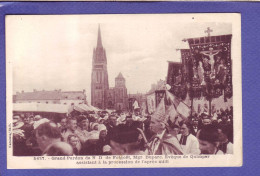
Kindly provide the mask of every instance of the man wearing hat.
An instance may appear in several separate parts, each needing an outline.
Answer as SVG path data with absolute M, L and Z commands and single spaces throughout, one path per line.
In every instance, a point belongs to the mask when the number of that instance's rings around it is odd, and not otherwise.
M 112 134 L 110 140 L 111 151 L 112 155 L 143 155 L 147 154 L 145 152 L 141 150 L 143 148 L 143 144 L 139 138 L 140 134 L 139 130 L 137 129 L 138 127 L 138 125 L 134 123 L 130 126 L 126 126 L 128 125 L 121 124 L 117 126 L 113 129 Z

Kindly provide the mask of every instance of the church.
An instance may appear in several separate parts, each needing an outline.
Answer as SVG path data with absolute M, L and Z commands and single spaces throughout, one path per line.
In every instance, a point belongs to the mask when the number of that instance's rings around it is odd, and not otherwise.
M 123 73 L 119 73 L 117 77 L 115 79 L 115 87 L 109 87 L 107 64 L 107 62 L 106 51 L 102 44 L 100 25 L 98 28 L 97 46 L 94 48 L 93 53 L 92 64 L 91 87 L 91 105 L 102 109 L 128 110 L 128 102 L 127 89 L 125 83 L 125 79 L 122 74 Z

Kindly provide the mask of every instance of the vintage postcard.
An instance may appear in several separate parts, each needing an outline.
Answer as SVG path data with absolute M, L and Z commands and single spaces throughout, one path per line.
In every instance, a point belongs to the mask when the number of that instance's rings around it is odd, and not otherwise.
M 203 167 L 242 166 L 242 100 L 241 65 L 241 16 L 237 13 L 207 13 L 203 14 L 127 14 L 105 15 L 6 15 L 6 37 L 7 115 L 7 169 L 87 168 Z

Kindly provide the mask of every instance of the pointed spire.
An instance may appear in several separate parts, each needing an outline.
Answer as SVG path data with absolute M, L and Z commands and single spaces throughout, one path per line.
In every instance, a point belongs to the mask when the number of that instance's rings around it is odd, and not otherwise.
M 119 78 L 124 79 L 124 78 L 121 72 L 120 72 L 116 78 Z
M 102 48 L 103 46 L 102 45 L 101 32 L 100 28 L 100 24 L 99 23 L 98 30 L 98 35 L 97 44 L 97 48 Z

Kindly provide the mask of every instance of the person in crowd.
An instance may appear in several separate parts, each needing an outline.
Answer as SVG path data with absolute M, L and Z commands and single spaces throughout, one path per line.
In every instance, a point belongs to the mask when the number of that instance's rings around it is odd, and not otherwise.
M 204 117 L 202 121 L 203 126 L 205 126 L 211 124 L 211 119 L 207 117 Z
M 132 115 L 132 119 L 135 121 L 140 121 L 141 120 L 140 113 L 140 108 L 136 108 L 135 110 L 134 108 L 134 113 Z
M 229 121 L 227 120 L 229 120 L 226 112 L 223 112 L 222 114 L 221 121 L 218 123 L 221 125 L 229 125 Z
M 98 120 L 99 125 L 100 124 L 104 124 L 105 120 L 104 117 L 100 117 Z
M 14 115 L 13 118 L 13 149 L 13 155 L 16 156 L 24 156 L 24 153 L 27 149 L 25 143 L 25 136 L 24 131 L 20 128 L 25 124 L 22 121 L 20 116 L 18 115 Z
M 168 130 L 171 135 L 177 137 L 177 135 L 178 135 L 180 131 L 180 127 L 178 125 L 174 124 L 170 124 Z
M 97 139 L 95 140 L 99 139 L 99 131 L 100 133 L 99 128 L 99 124 L 95 122 L 91 122 L 90 125 L 90 130 L 89 134 L 88 139 Z
M 30 120 L 30 124 L 32 124 L 33 126 L 34 120 L 34 116 L 32 115 L 29 116 Z
M 35 114 L 34 119 L 35 122 L 41 120 L 42 119 L 41 115 L 36 115 Z
M 44 118 L 40 115 L 35 115 L 34 117 L 34 121 L 33 126 L 35 130 L 39 125 L 41 125 L 43 123 L 51 121 L 49 119 L 45 118 Z
M 60 154 L 57 152 L 53 152 L 53 150 L 59 146 L 59 150 L 68 150 L 69 155 L 71 150 L 72 154 L 73 152 L 71 147 L 68 147 L 68 144 L 64 142 L 61 142 L 61 136 L 60 131 L 58 127 L 55 123 L 51 122 L 45 122 L 37 127 L 35 130 L 36 138 L 36 140 L 41 151 L 42 151 L 42 155 L 47 155 L 52 156 Z
M 197 137 L 199 141 L 199 149 L 201 150 L 201 154 L 205 154 L 210 155 L 208 154 L 215 155 L 220 155 L 224 153 L 220 150 L 219 149 L 219 133 L 217 127 L 213 126 L 215 125 L 210 124 L 205 126 L 197 133 Z
M 80 123 L 80 125 L 83 135 L 84 133 L 85 139 L 86 142 L 90 137 L 91 133 L 89 132 L 91 131 L 90 128 L 90 123 L 88 118 L 83 119 Z
M 68 144 L 64 142 L 57 142 L 55 143 L 49 147 L 47 151 L 44 154 L 44 156 L 71 156 L 73 155 L 73 151 L 72 147 Z
M 143 155 L 146 153 L 140 149 L 142 149 L 142 147 L 140 141 L 138 138 L 140 133 L 135 125 L 129 126 L 123 125 L 125 124 L 121 124 L 113 128 L 113 132 L 111 134 L 110 147 L 111 145 L 111 154 L 114 155 Z
M 114 115 L 110 115 L 108 119 L 108 123 L 106 123 L 107 133 L 108 138 L 111 138 L 109 137 L 113 134 L 111 134 L 114 127 L 116 127 L 117 123 L 117 117 Z
M 179 140 L 182 150 L 184 154 L 192 154 L 196 155 L 200 154 L 199 144 L 198 139 L 194 136 L 195 134 L 195 132 L 191 123 L 187 121 L 181 121 L 180 124 L 180 134 L 177 135 L 177 139 Z
M 217 120 L 221 119 L 221 114 L 220 110 L 218 110 L 216 111 L 217 119 Z
M 23 120 L 23 124 L 25 124 L 20 128 L 23 132 L 24 136 L 24 138 L 23 138 L 25 143 L 23 143 L 27 146 L 25 147 L 24 147 L 23 151 L 23 155 L 28 156 L 31 154 L 31 150 L 30 146 L 28 146 L 27 140 L 31 137 L 34 129 L 32 124 L 30 124 L 30 117 L 28 116 L 24 116 Z
M 223 151 L 224 154 L 233 154 L 233 145 L 228 139 L 227 134 L 226 136 L 227 131 L 224 131 L 223 133 L 222 129 L 219 128 L 218 130 L 219 134 L 219 143 L 220 141 L 219 148 L 222 152 Z
M 219 126 L 219 130 L 220 128 L 227 136 L 229 141 L 232 142 L 233 142 L 233 123 L 230 123 L 230 119 L 229 121 L 227 114 L 225 113 L 226 112 L 222 113 L 222 118 L 218 125 Z
M 68 136 L 68 142 L 71 146 L 73 149 L 73 154 L 75 155 L 79 155 L 79 149 L 78 151 L 77 146 L 79 142 L 79 141 L 78 137 L 75 135 L 72 134 Z
M 126 122 L 126 114 L 125 113 L 121 113 L 119 117 L 117 119 L 117 124 L 125 124 Z
M 107 131 L 105 126 L 101 125 L 100 124 L 98 131 L 99 129 L 99 136 L 97 140 L 95 141 L 94 142 L 92 138 L 92 142 L 93 146 L 92 148 L 94 149 L 89 149 L 93 151 L 92 154 L 97 155 L 102 155 L 103 153 L 103 147 L 107 145 L 109 145 L 109 141 L 107 137 Z
M 94 122 L 90 123 L 91 132 L 92 131 L 98 131 L 98 128 L 99 124 L 95 122 Z
M 81 148 L 81 143 L 84 143 L 86 141 L 86 137 L 85 137 L 83 132 L 78 128 L 77 123 L 76 117 L 74 118 L 72 118 L 68 119 L 67 130 L 66 132 L 62 134 L 62 137 L 64 142 L 68 142 L 68 136 L 73 134 L 77 136 L 78 137 L 80 141 L 77 145 L 77 149 L 80 150 Z
M 60 127 L 59 128 L 61 132 L 61 133 L 65 133 L 67 130 L 67 118 L 65 117 L 61 119 L 60 123 Z
M 150 148 L 149 154 L 156 155 L 161 155 L 172 154 L 179 155 L 183 154 L 183 152 L 179 143 L 176 137 L 172 136 L 172 135 L 167 133 L 166 127 L 166 123 L 156 118 L 153 118 L 152 116 L 150 125 L 150 129 L 154 134 L 154 135 L 151 139 L 149 144 L 149 148 Z

